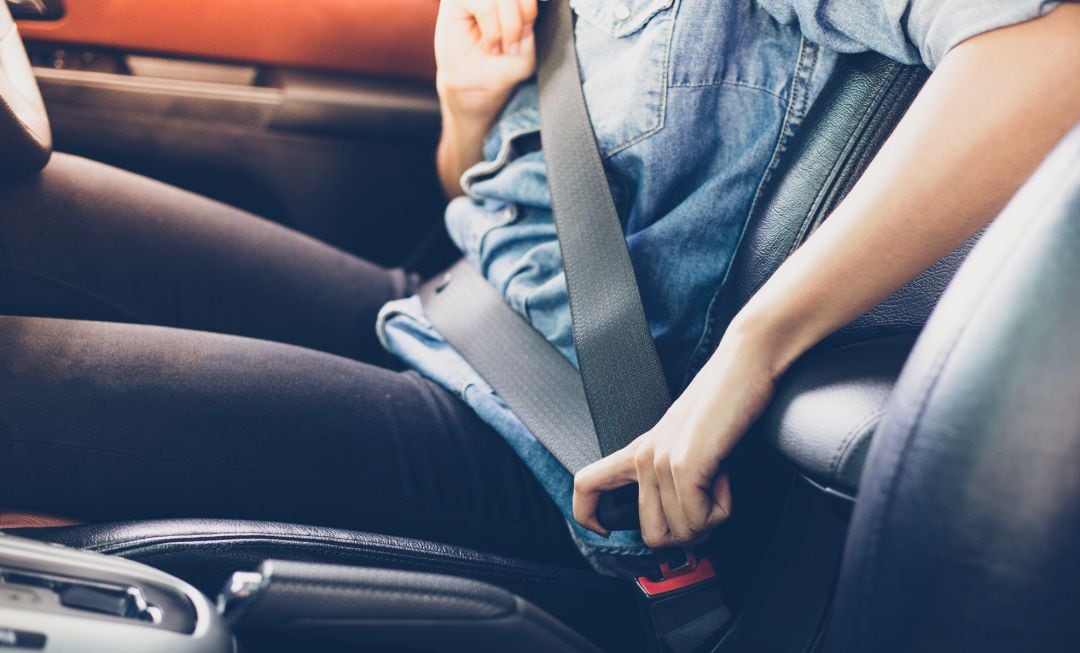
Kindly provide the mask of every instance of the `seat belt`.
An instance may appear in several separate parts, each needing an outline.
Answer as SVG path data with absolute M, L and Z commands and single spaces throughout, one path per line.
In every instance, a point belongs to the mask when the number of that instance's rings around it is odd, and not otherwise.
M 602 456 L 619 451 L 657 423 L 671 403 L 664 373 L 649 329 L 619 216 L 616 210 L 585 101 L 574 42 L 574 26 L 569 2 L 556 0 L 543 11 L 536 27 L 542 152 L 548 164 L 547 177 L 567 285 L 579 369 Z
M 567 284 L 578 370 L 520 314 L 514 310 L 472 264 L 463 260 L 419 290 L 429 322 L 495 391 L 532 433 L 572 473 L 622 448 L 655 425 L 670 405 L 669 391 L 644 312 L 624 234 L 611 193 L 585 101 L 574 42 L 574 23 L 568 0 L 546 0 L 536 26 L 542 150 L 546 163 L 554 218 Z M 639 577 L 637 581 L 644 604 L 643 613 L 655 635 L 651 649 L 675 653 L 696 651 L 713 638 L 729 618 L 710 561 L 676 551 L 677 556 L 659 555 L 659 578 Z M 596 516 L 610 530 L 638 529 L 637 484 L 603 494 Z
M 669 392 L 643 308 L 621 223 L 611 194 L 586 104 L 578 66 L 571 9 L 567 1 L 553 0 L 543 7 L 536 25 L 542 151 L 545 156 L 553 213 L 565 272 L 579 371 L 502 298 L 469 262 L 459 262 L 440 279 L 423 287 L 420 294 L 428 319 L 440 334 L 466 359 L 559 462 L 574 475 L 585 466 L 623 448 L 658 422 L 670 404 Z M 611 530 L 637 529 L 637 484 L 604 494 L 597 518 Z

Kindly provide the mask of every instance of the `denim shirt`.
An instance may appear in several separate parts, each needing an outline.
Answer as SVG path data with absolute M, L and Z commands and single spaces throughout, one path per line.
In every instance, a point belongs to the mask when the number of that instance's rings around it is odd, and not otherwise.
M 587 105 L 624 230 L 647 317 L 671 389 L 677 394 L 688 382 L 695 353 L 712 351 L 723 325 L 711 329 L 708 317 L 759 191 L 832 72 L 839 53 L 874 49 L 902 62 L 936 65 L 950 48 L 973 34 L 1039 16 L 1057 3 L 1030 0 L 570 0 L 577 17 L 575 35 Z M 512 306 L 576 366 L 567 294 L 540 145 L 537 88 L 533 80 L 520 86 L 483 144 L 484 160 L 466 171 L 461 181 L 465 194 L 449 204 L 445 221 L 454 242 Z M 576 525 L 571 514 L 572 478 L 480 377 L 430 325 L 416 296 L 385 305 L 377 326 L 383 345 L 410 366 L 457 394 L 510 443 L 559 506 L 580 549 L 600 572 L 631 576 L 653 570 L 656 564 L 636 531 L 617 532 L 604 539 Z

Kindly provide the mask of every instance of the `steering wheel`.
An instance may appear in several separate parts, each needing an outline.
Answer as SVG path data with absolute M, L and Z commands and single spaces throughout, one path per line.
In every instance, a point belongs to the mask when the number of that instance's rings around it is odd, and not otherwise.
M 0 177 L 8 178 L 37 172 L 48 162 L 51 152 L 51 135 L 48 117 L 24 47 L 6 1 L 0 0 L 0 152 L 5 159 L 0 167 Z

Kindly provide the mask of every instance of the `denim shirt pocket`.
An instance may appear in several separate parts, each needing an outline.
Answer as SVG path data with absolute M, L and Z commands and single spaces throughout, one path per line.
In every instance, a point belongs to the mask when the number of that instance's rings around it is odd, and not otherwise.
M 661 130 L 664 125 L 669 58 L 678 0 L 571 0 L 571 5 L 578 17 L 575 33 L 586 101 L 602 155 L 606 158 L 643 140 Z

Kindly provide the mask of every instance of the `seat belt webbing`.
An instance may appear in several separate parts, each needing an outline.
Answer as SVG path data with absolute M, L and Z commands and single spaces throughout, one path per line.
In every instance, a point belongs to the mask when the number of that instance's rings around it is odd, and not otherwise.
M 608 183 L 586 105 L 578 68 L 571 9 L 567 0 L 547 0 L 536 25 L 542 144 L 555 222 L 566 276 L 579 372 L 500 295 L 469 262 L 460 261 L 443 278 L 426 284 L 420 292 L 426 315 L 435 328 L 493 389 L 539 440 L 571 473 L 624 447 L 656 423 L 670 404 L 667 385 L 644 313 L 625 238 Z M 613 528 L 636 528 L 636 484 L 605 495 L 599 511 L 602 523 Z
M 569 294 L 573 326 L 573 339 L 585 392 L 602 455 L 612 454 L 655 425 L 670 404 L 667 385 L 646 318 L 627 248 L 624 232 L 613 200 L 587 108 L 579 72 L 571 9 L 567 0 L 549 0 L 536 26 L 542 148 L 547 167 L 547 178 Z
M 492 285 L 464 258 L 453 266 L 438 280 L 424 285 L 419 292 L 426 317 L 437 330 L 493 389 L 546 448 L 573 474 L 601 457 L 579 374 L 572 364 L 520 315 L 508 305 Z

